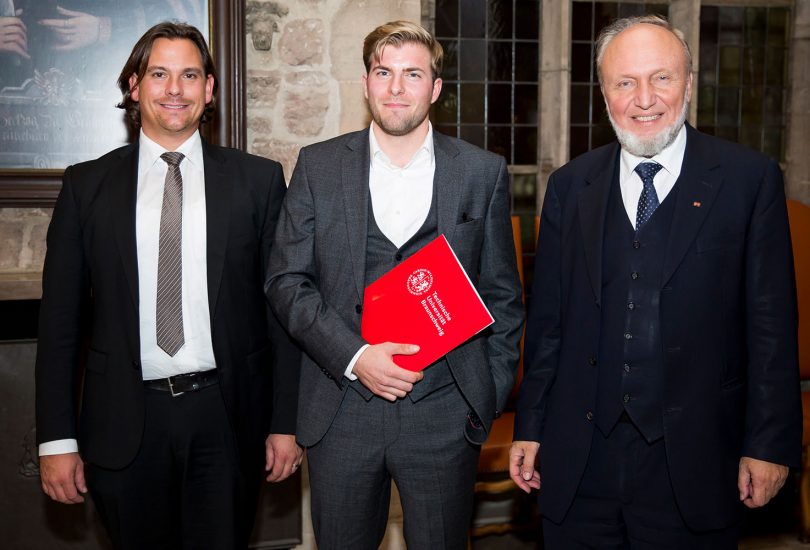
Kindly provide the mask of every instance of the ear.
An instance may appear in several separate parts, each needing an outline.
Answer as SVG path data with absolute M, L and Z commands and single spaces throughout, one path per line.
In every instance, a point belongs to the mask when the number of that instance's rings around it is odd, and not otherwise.
M 208 105 L 213 100 L 214 79 L 213 75 L 207 75 L 205 90 L 205 104 Z
M 440 94 L 442 87 L 443 82 L 441 78 L 436 78 L 433 83 L 433 87 L 431 100 L 431 104 L 436 102 Z
M 136 74 L 132 74 L 129 79 L 129 83 L 130 95 L 133 101 L 139 101 L 138 79 Z
M 368 100 L 369 95 L 368 94 L 368 74 L 366 73 L 367 74 L 363 74 L 361 78 L 363 87 L 363 91 L 365 99 Z
M 688 75 L 686 85 L 686 101 L 687 103 L 691 101 L 691 97 L 693 80 L 693 74 L 690 72 Z

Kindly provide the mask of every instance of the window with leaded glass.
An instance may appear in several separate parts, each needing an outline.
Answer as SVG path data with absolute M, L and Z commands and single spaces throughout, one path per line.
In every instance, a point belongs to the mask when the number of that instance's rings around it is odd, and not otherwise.
M 784 159 L 785 133 L 785 110 L 787 90 L 788 54 L 790 10 L 786 7 L 766 7 L 702 6 L 700 21 L 700 53 L 698 115 L 698 128 L 707 133 L 744 144 L 779 159 Z
M 435 33 L 445 51 L 442 95 L 434 106 L 432 119 L 437 130 L 460 138 L 504 156 L 511 165 L 537 165 L 537 149 L 540 0 L 435 0 Z

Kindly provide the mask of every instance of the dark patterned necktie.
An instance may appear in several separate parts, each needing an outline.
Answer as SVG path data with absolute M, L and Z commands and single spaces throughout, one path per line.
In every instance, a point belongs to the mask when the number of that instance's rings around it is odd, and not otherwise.
M 653 182 L 655 175 L 661 170 L 662 165 L 652 162 L 643 162 L 636 166 L 635 171 L 640 177 L 643 183 L 643 188 L 638 202 L 636 223 L 635 228 L 637 232 L 649 219 L 655 210 L 660 204 Z
M 184 337 L 182 311 L 182 209 L 183 195 L 182 178 L 179 166 L 184 157 L 183 153 L 167 152 L 160 156 L 169 165 L 165 180 L 160 223 L 158 268 L 157 287 L 156 332 L 158 346 L 170 356 L 174 356 L 184 343 Z

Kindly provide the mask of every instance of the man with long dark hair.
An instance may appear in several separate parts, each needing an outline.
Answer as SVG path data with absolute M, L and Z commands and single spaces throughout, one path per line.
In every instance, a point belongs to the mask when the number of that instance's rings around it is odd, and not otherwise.
M 137 141 L 94 160 L 67 168 L 48 234 L 36 375 L 37 429 L 43 490 L 57 502 L 80 503 L 88 489 L 117 548 L 246 548 L 263 464 L 271 481 L 283 480 L 298 467 L 302 455 L 294 439 L 298 353 L 267 307 L 261 287 L 285 186 L 279 163 L 204 143 L 197 129 L 212 107 L 217 85 L 216 72 L 204 38 L 194 26 L 163 22 L 150 29 L 135 46 L 118 80 L 129 121 L 140 128 Z M 89 344 L 83 377 L 78 365 L 82 341 L 81 318 L 89 311 Z M 77 404 L 77 389 L 81 389 L 81 408 Z

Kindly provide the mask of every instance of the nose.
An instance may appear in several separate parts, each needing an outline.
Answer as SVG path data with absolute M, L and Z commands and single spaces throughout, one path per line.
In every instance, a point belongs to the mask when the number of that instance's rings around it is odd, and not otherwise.
M 391 88 L 391 94 L 394 96 L 400 95 L 404 90 L 403 81 L 403 77 L 397 73 L 392 76 L 390 90 Z
M 647 82 L 641 81 L 636 89 L 635 102 L 638 107 L 646 110 L 653 106 L 656 102 L 656 95 L 651 85 Z
M 172 96 L 176 96 L 181 94 L 180 77 L 171 76 L 167 79 L 166 86 L 166 94 Z

